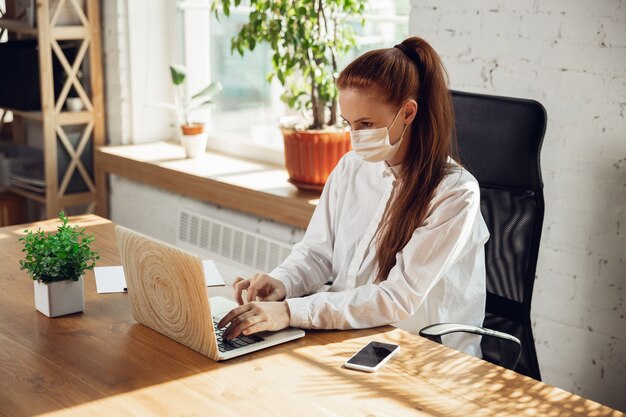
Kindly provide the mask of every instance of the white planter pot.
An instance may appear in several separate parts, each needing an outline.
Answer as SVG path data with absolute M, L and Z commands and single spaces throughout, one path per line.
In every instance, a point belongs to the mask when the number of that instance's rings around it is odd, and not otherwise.
M 78 281 L 67 280 L 54 282 L 46 284 L 40 281 L 35 280 L 34 285 L 35 303 L 37 310 L 49 317 L 57 317 L 83 311 L 85 307 L 84 302 L 83 277 L 81 276 Z
M 186 154 L 188 158 L 197 158 L 205 154 L 207 142 L 208 134 L 209 133 L 205 132 L 200 134 L 194 135 L 181 135 L 181 142 L 185 150 Z

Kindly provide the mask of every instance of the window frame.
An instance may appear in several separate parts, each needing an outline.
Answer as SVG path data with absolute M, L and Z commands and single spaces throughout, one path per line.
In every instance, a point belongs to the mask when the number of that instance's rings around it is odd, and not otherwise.
M 190 33 L 189 24 L 198 25 L 193 29 L 198 33 L 202 33 L 206 40 L 211 37 L 210 19 L 211 21 L 210 5 L 204 0 L 174 0 L 176 5 L 175 21 L 173 27 L 176 32 L 178 40 L 172 49 L 172 62 L 183 63 L 188 68 L 188 89 L 195 91 L 211 82 L 211 49 L 210 41 L 205 50 L 204 59 L 198 59 L 198 54 L 189 54 L 192 47 L 185 42 Z M 277 165 L 284 166 L 284 149 L 254 143 L 251 139 L 247 140 L 236 134 L 212 129 L 207 129 L 208 136 L 207 149 L 213 151 L 261 161 Z M 360 23 L 361 19 L 372 21 L 398 24 L 405 23 L 407 28 L 409 24 L 409 15 L 395 15 L 384 16 L 366 13 L 361 16 L 347 19 L 351 23 Z M 236 13 L 249 13 L 250 7 L 240 5 L 231 10 L 231 14 Z M 200 113 L 209 126 L 211 125 L 212 111 L 207 109 Z M 286 107 L 285 116 L 292 114 Z M 189 59 L 190 56 L 197 58 L 192 63 Z M 195 13 L 186 13 L 191 9 Z M 273 83 L 278 83 L 275 79 Z

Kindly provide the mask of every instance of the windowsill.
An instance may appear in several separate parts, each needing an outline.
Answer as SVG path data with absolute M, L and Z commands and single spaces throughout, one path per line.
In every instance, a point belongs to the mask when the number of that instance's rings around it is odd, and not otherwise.
M 284 167 L 223 154 L 213 151 L 207 151 L 204 156 L 196 159 L 186 159 L 183 147 L 172 142 L 161 141 L 146 144 L 100 147 L 95 154 L 96 175 L 113 174 L 196 199 L 301 228 L 306 228 L 319 198 L 319 193 L 301 191 L 288 182 L 288 175 Z

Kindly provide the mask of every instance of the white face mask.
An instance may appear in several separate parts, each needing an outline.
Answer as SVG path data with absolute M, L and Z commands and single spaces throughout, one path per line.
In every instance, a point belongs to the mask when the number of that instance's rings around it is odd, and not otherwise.
M 394 118 L 390 126 L 382 128 L 350 131 L 352 147 L 357 155 L 366 161 L 371 162 L 379 162 L 392 159 L 396 154 L 402 141 L 405 132 L 408 125 L 405 125 L 398 141 L 392 145 L 389 136 L 389 130 L 395 122 L 402 109 L 402 107 Z

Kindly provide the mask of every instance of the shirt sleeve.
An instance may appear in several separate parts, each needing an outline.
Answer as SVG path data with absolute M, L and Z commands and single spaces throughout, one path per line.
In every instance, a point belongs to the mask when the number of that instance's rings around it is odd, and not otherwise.
M 372 327 L 394 323 L 404 319 L 416 312 L 431 290 L 444 275 L 446 271 L 472 244 L 472 234 L 475 222 L 480 221 L 480 197 L 478 184 L 474 182 L 467 182 L 458 187 L 450 188 L 437 196 L 423 225 L 414 231 L 413 236 L 404 248 L 396 254 L 396 265 L 391 270 L 387 279 L 379 284 L 367 284 L 348 291 L 340 292 L 323 292 L 300 298 L 288 299 L 291 317 L 290 325 L 294 327 L 309 328 L 340 329 Z
M 334 239 L 335 239 L 333 221 L 335 214 L 332 208 L 337 206 L 337 193 L 339 179 L 343 164 L 343 158 L 330 174 L 308 226 L 302 241 L 294 245 L 290 255 L 277 267 L 268 274 L 273 277 L 280 280 L 286 286 L 286 298 L 297 297 L 317 291 L 327 282 L 332 275 L 332 263 Z

